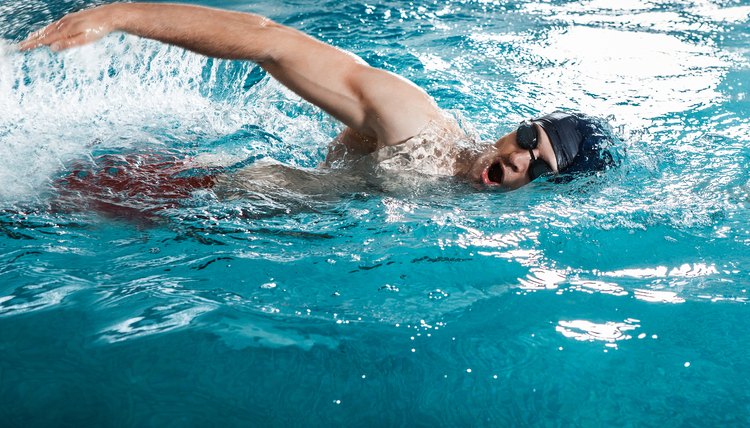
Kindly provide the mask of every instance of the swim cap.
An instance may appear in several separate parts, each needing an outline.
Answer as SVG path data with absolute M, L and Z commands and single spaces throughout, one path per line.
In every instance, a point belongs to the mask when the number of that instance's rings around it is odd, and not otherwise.
M 582 114 L 557 111 L 553 113 L 531 120 L 541 126 L 547 134 L 555 153 L 559 172 L 571 172 L 594 171 L 602 170 L 614 163 L 612 156 L 607 150 L 604 143 L 611 138 L 600 122 L 595 119 Z

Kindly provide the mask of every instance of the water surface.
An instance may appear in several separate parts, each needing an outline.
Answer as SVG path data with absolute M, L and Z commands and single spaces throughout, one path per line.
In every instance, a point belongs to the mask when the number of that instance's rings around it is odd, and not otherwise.
M 361 425 L 370 426 L 745 426 L 750 421 L 747 316 L 748 260 L 749 61 L 748 2 L 679 1 L 491 2 L 482 1 L 341 3 L 208 1 L 200 4 L 261 13 L 360 55 L 370 63 L 413 79 L 487 141 L 509 131 L 522 119 L 562 107 L 608 118 L 620 140 L 621 167 L 562 185 L 540 182 L 511 193 L 478 192 L 453 180 L 412 178 L 395 186 L 374 185 L 334 190 L 310 196 L 272 185 L 223 197 L 206 190 L 165 201 L 158 190 L 132 199 L 124 189 L 66 196 L 57 183 L 82 165 L 96 171 L 107 157 L 197 159 L 224 165 L 262 157 L 313 174 L 341 125 L 270 79 L 252 64 L 214 60 L 118 33 L 97 44 L 61 54 L 42 50 L 21 54 L 6 48 L 29 32 L 90 1 L 7 1 L 0 5 L 0 35 L 5 41 L 0 63 L 0 416 L 11 426 Z M 98 209 L 100 201 L 115 202 L 118 209 Z

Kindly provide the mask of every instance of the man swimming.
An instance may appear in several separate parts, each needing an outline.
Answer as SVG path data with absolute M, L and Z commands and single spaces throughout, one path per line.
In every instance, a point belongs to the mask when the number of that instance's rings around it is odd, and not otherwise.
M 425 91 L 406 79 L 387 71 L 369 66 L 357 56 L 319 41 L 299 31 L 279 24 L 259 15 L 177 4 L 122 3 L 102 6 L 68 15 L 32 34 L 19 45 L 23 51 L 43 46 L 59 51 L 93 42 L 114 31 L 120 31 L 178 46 L 207 56 L 225 59 L 253 61 L 285 86 L 343 123 L 345 127 L 329 148 L 326 164 L 369 156 L 384 165 L 420 169 L 420 160 L 429 159 L 429 168 L 423 168 L 421 172 L 440 175 L 452 175 L 489 188 L 516 189 L 542 176 L 558 174 L 569 171 L 602 169 L 608 162 L 599 155 L 601 131 L 597 122 L 583 115 L 558 112 L 522 123 L 517 129 L 492 143 L 471 147 L 458 143 L 469 138 L 452 116 L 443 111 Z

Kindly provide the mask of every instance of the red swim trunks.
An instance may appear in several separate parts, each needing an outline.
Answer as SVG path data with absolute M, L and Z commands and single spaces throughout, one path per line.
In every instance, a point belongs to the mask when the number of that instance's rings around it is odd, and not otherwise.
M 106 214 L 131 216 L 134 211 L 144 214 L 177 206 L 180 200 L 189 198 L 195 190 L 212 188 L 216 181 L 216 171 L 210 171 L 190 165 L 189 160 L 172 155 L 150 154 L 128 154 L 124 155 L 104 155 L 96 158 L 91 162 L 79 162 L 73 165 L 71 172 L 54 183 L 61 202 L 64 206 L 95 209 Z

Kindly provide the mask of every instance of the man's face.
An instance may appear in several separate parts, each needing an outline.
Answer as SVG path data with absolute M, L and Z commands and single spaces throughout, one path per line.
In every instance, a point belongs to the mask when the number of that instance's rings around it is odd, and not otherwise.
M 493 145 L 487 148 L 474 162 L 468 175 L 472 181 L 481 183 L 488 187 L 509 190 L 516 189 L 530 182 L 529 170 L 532 160 L 530 150 L 520 147 L 517 141 L 517 132 L 514 131 L 502 137 Z M 536 148 L 532 150 L 535 157 L 545 161 L 554 173 L 558 172 L 556 157 L 549 139 L 544 131 L 540 126 L 535 124 L 538 137 L 538 143 Z

